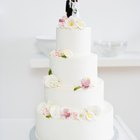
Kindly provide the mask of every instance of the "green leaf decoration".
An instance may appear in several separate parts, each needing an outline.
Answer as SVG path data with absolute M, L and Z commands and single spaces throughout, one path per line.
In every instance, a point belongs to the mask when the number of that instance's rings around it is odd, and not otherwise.
M 49 68 L 48 75 L 52 75 L 52 70 L 50 69 Z
M 67 58 L 68 57 L 64 54 L 60 56 L 63 58 Z
M 78 86 L 74 88 L 74 91 L 78 90 L 82 87 L 80 86 Z
M 51 114 L 45 117 L 49 119 L 52 118 Z

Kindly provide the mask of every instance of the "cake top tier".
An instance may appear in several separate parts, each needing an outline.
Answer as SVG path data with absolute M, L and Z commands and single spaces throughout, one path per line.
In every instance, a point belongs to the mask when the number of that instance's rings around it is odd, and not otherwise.
M 89 54 L 91 50 L 91 28 L 87 27 L 85 27 L 85 23 L 84 22 L 79 16 L 79 5 L 78 0 L 67 0 L 66 3 L 66 15 L 59 19 L 59 26 L 56 31 L 56 49 L 62 51 L 66 49 L 71 51 L 72 53 L 77 55 L 78 54 Z
M 81 29 L 85 27 L 85 23 L 84 22 L 79 16 L 79 4 L 78 0 L 67 0 L 66 3 L 66 15 L 64 16 L 60 19 L 59 20 L 59 27 L 69 29 Z

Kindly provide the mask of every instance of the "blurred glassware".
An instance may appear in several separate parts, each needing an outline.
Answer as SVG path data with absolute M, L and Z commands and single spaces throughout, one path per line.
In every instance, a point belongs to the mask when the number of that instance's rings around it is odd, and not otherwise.
M 94 44 L 93 51 L 97 53 L 99 56 L 108 57 L 114 57 L 120 55 L 124 53 L 127 47 L 127 43 L 128 45 L 127 41 L 95 41 Z
M 47 56 L 48 57 L 50 52 L 56 48 L 56 42 L 55 35 L 40 35 L 42 36 L 37 36 L 36 39 L 35 45 L 39 53 L 41 53 Z

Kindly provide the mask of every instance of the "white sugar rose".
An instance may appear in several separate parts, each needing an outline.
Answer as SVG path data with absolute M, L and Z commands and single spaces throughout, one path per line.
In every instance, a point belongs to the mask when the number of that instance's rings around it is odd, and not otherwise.
M 52 88 L 60 87 L 61 85 L 60 81 L 53 75 L 48 75 L 44 77 L 44 83 L 45 87 Z
M 94 111 L 95 116 L 99 116 L 101 113 L 102 112 L 100 107 L 96 106 L 93 106 L 92 109 L 93 113 Z

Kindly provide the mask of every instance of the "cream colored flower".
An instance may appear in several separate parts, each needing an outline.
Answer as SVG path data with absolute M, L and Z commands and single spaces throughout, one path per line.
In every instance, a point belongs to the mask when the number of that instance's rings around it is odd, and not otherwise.
M 93 119 L 95 114 L 93 112 L 89 111 L 86 110 L 85 113 L 87 121 L 88 120 L 92 120 Z
M 80 19 L 77 19 L 76 23 L 77 27 L 81 29 L 85 27 L 85 23 Z
M 73 28 L 71 29 L 76 28 L 76 23 L 74 19 L 75 18 L 71 18 L 71 17 L 67 19 L 66 22 L 66 26 L 64 27 L 69 28 Z
M 90 111 L 94 113 L 96 117 L 100 115 L 101 113 L 102 112 L 100 107 L 96 106 L 93 106 L 87 110 Z
M 78 116 L 79 120 L 85 120 L 86 118 L 86 116 L 85 111 L 81 110 L 83 111 L 80 111 Z
M 68 58 L 72 57 L 73 55 L 72 51 L 68 50 L 69 49 L 65 49 L 60 52 L 63 54 Z
M 53 75 L 48 75 L 44 77 L 44 83 L 45 87 L 52 88 L 60 87 L 61 85 L 60 81 Z

